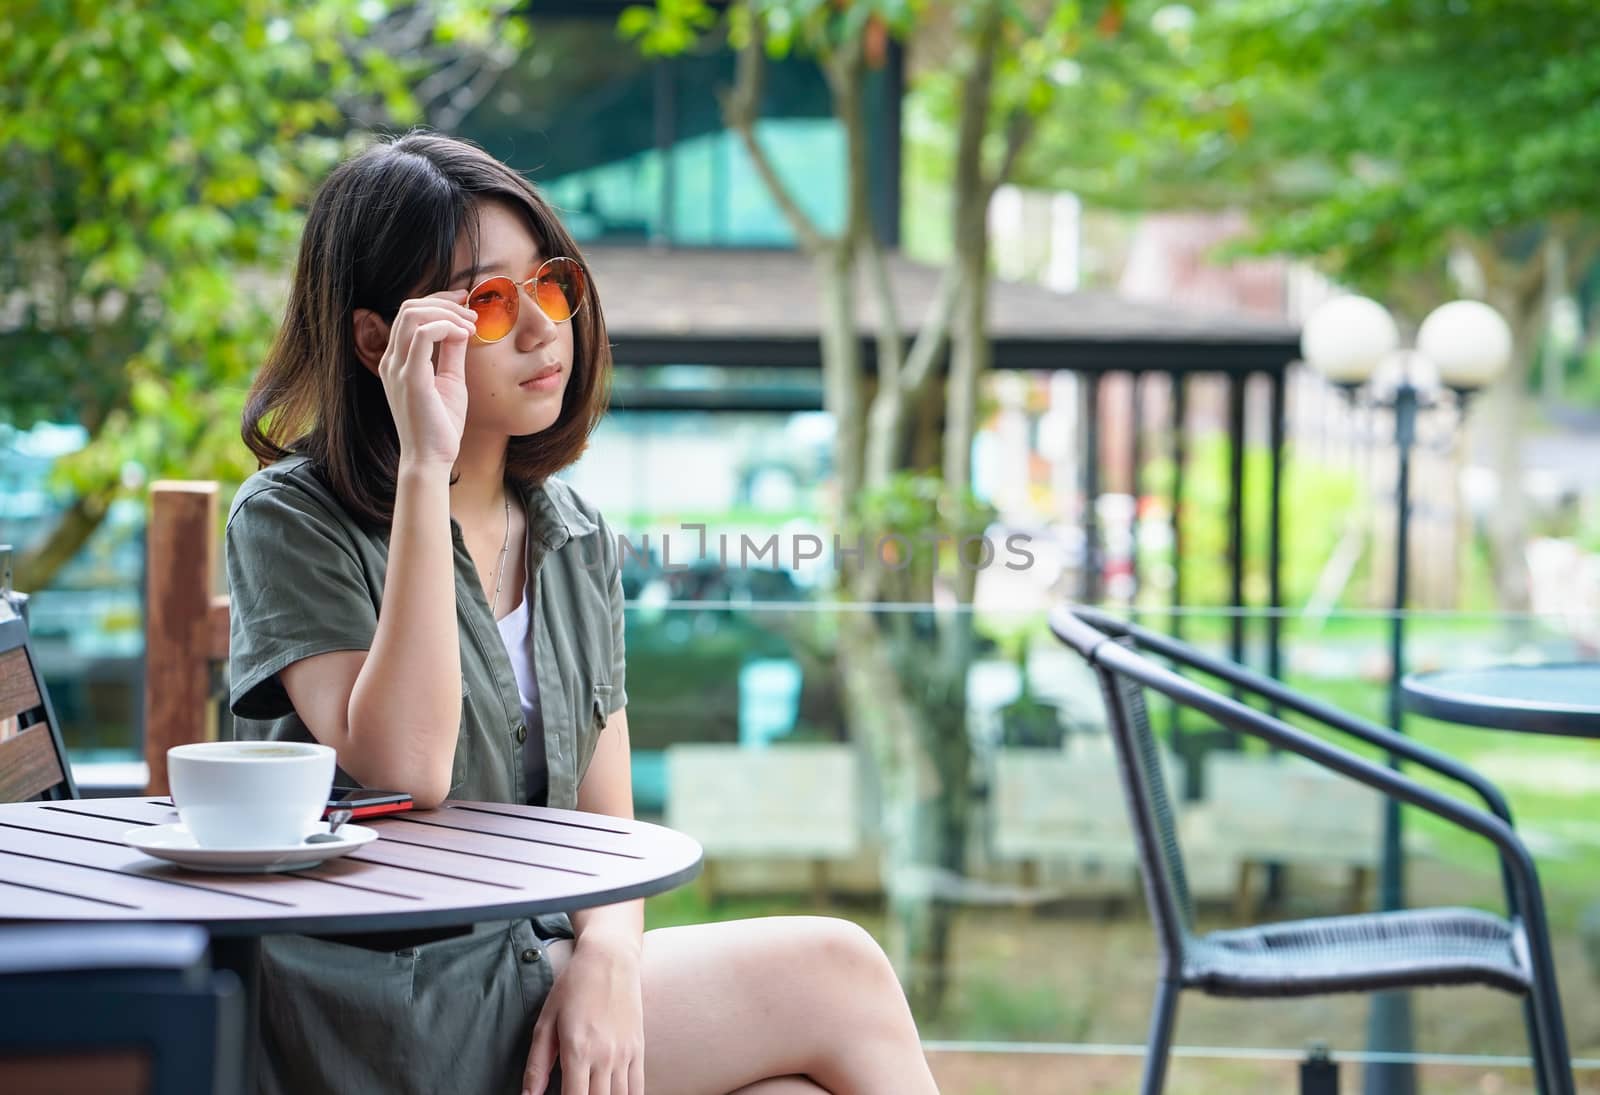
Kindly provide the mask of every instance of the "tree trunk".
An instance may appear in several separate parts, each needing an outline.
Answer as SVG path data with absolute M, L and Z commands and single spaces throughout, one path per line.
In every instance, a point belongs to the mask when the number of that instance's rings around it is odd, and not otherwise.
M 1505 317 L 1513 333 L 1512 359 L 1505 374 L 1486 393 L 1488 417 L 1493 440 L 1492 463 L 1497 485 L 1495 507 L 1488 529 L 1498 608 L 1503 613 L 1524 614 L 1531 608 L 1530 582 L 1525 555 L 1528 523 L 1523 476 L 1524 420 L 1528 403 L 1527 390 L 1540 336 L 1540 306 L 1511 290 L 1490 285 L 1489 300 Z
M 888 914 L 886 948 L 900 976 L 913 1009 L 924 1020 L 938 1014 L 946 995 L 954 890 L 960 883 L 970 801 L 964 704 L 951 701 L 958 691 L 926 653 L 927 638 L 911 627 L 902 638 L 887 634 L 906 620 L 900 617 L 887 626 L 870 613 L 849 613 L 840 621 L 839 647 L 845 697 L 853 730 L 870 749 L 879 781 L 882 806 L 883 872 Z
M 836 486 L 832 517 L 833 528 L 843 536 L 857 524 L 853 518 L 863 483 L 863 431 L 861 359 L 858 323 L 855 301 L 855 266 L 851 247 L 841 244 L 824 252 L 817 260 L 822 297 L 822 324 L 821 339 L 824 403 L 835 422 L 834 450 Z
M 902 683 L 907 701 L 899 706 L 912 720 L 898 738 L 909 745 L 914 760 L 903 758 L 885 793 L 885 837 L 890 850 L 889 915 L 891 945 L 914 1011 L 925 1019 L 938 1015 L 947 993 L 950 942 L 964 878 L 971 809 L 972 750 L 966 722 L 966 681 L 975 642 L 970 604 L 977 570 L 963 563 L 960 538 L 969 531 L 965 525 L 979 381 L 989 362 L 987 331 L 987 204 L 992 188 L 983 172 L 982 141 L 988 125 L 1000 16 L 992 3 L 980 13 L 964 87 L 954 184 L 956 285 L 952 350 L 946 388 L 942 444 L 944 523 L 936 532 L 952 534 L 955 541 L 945 556 L 957 603 L 949 608 L 928 610 L 925 628 L 912 628 L 891 641 L 888 667 Z M 937 566 L 929 566 L 917 593 L 931 602 L 934 585 L 945 579 Z M 883 406 L 884 420 L 873 425 L 888 430 L 898 450 L 901 434 Z M 892 409 L 901 414 L 916 401 L 912 392 L 902 395 Z
M 114 484 L 76 498 L 46 539 L 17 562 L 15 573 L 15 586 L 19 591 L 30 592 L 45 588 L 62 568 L 77 554 L 100 526 L 118 492 L 118 486 Z

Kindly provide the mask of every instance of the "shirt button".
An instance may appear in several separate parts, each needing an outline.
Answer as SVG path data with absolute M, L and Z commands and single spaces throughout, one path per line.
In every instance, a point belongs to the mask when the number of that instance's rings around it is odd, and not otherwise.
M 538 962 L 541 957 L 540 951 L 534 948 L 528 948 L 521 951 L 520 956 L 521 961 L 529 964 Z
M 525 742 L 527 737 L 528 731 L 527 727 L 525 723 L 519 722 L 516 726 L 514 731 L 517 742 L 520 744 Z

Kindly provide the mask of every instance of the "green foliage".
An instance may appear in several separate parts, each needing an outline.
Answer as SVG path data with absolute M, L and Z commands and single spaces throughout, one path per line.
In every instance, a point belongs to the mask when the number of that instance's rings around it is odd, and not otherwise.
M 618 33 L 625 38 L 634 41 L 645 56 L 672 56 L 688 51 L 716 22 L 716 11 L 704 0 L 659 0 L 656 7 L 637 5 L 627 8 L 618 18 Z
M 955 495 L 946 490 L 942 477 L 928 472 L 902 471 L 892 476 L 882 487 L 866 492 L 860 502 L 859 511 L 868 527 L 878 532 L 914 536 L 935 530 L 959 537 L 980 534 L 997 516 L 993 506 L 968 491 Z
M 909 580 L 908 589 L 918 591 L 918 599 L 924 599 L 937 575 L 954 571 L 960 564 L 961 541 L 981 536 L 998 515 L 993 506 L 969 491 L 954 493 L 947 489 L 940 474 L 909 470 L 894 473 L 881 487 L 866 489 L 858 499 L 857 512 L 870 551 L 882 551 L 882 560 L 893 568 L 903 568 Z M 900 538 L 898 544 L 892 541 L 879 548 L 880 540 L 892 536 Z M 968 549 L 968 565 L 976 565 Z M 900 558 L 900 552 L 909 552 L 909 559 Z
M 290 6 L 257 0 L 205 0 L 154 6 L 134 0 L 8 5 L 0 15 L 4 78 L 0 82 L 0 286 L 8 305 L 0 345 L 7 362 L 0 419 L 23 428 L 42 420 L 79 421 L 91 430 L 92 444 L 61 466 L 70 487 L 80 494 L 115 492 L 130 464 L 148 475 L 239 477 L 245 470 L 237 429 L 244 390 L 271 337 L 305 200 L 317 179 L 358 141 L 359 120 L 408 124 L 424 119 L 411 87 L 423 63 L 419 46 L 448 42 L 456 51 L 517 42 L 521 28 L 495 25 L 508 0 L 449 3 L 432 13 L 407 9 L 398 29 L 388 4 L 371 0 L 323 0 Z
M 767 52 L 775 58 L 797 53 L 822 56 L 879 28 L 899 36 L 908 32 L 916 16 L 930 6 L 928 0 L 854 0 L 848 4 L 830 0 L 746 0 L 726 6 L 726 26 L 729 44 L 737 49 L 747 43 L 759 23 Z M 635 41 L 640 51 L 649 56 L 668 56 L 686 52 L 717 29 L 720 8 L 704 0 L 659 0 L 653 5 L 633 5 L 620 15 L 617 29 L 623 37 Z
M 1449 245 L 1470 238 L 1490 241 L 1506 257 L 1524 257 L 1541 226 L 1555 221 L 1595 228 L 1592 181 L 1600 167 L 1600 122 L 1592 107 L 1600 93 L 1600 24 L 1586 0 L 1449 4 L 1428 0 L 1214 0 L 1179 18 L 1174 4 L 1129 3 L 1127 24 L 1154 32 L 1126 36 L 1128 49 L 1077 70 L 1071 108 L 1055 113 L 1023 170 L 1031 182 L 1073 189 L 1095 202 L 1124 207 L 1212 205 L 1250 208 L 1260 232 L 1255 249 L 1314 257 L 1343 279 L 1381 292 L 1409 272 L 1437 269 Z
M 1285 454 L 1283 489 L 1286 512 L 1293 512 L 1293 522 L 1283 529 L 1282 597 L 1287 607 L 1305 604 L 1333 547 L 1337 543 L 1360 498 L 1359 484 L 1352 469 L 1296 459 L 1292 447 Z M 1185 604 L 1226 605 L 1232 602 L 1228 544 L 1229 443 L 1226 437 L 1216 433 L 1196 441 L 1185 467 L 1181 565 Z M 1266 601 L 1269 516 L 1266 502 L 1272 456 L 1265 446 L 1248 446 L 1245 452 L 1245 594 L 1250 604 L 1262 604 Z M 1153 497 L 1170 496 L 1173 465 L 1165 459 L 1150 463 L 1144 488 Z M 1153 564 L 1170 563 L 1170 551 L 1152 559 L 1148 552 L 1141 556 L 1141 573 L 1151 574 Z M 1156 591 L 1155 607 L 1168 603 L 1165 591 Z M 1352 590 L 1365 587 L 1352 583 Z

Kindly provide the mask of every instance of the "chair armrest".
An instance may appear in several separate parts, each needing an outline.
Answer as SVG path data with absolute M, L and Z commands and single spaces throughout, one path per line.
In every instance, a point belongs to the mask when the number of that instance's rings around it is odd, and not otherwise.
M 184 974 L 208 969 L 206 931 L 194 925 L 111 924 L 8 926 L 0 929 L 0 986 L 7 977 L 41 974 L 67 974 L 86 971 L 160 971 Z
M 1476 771 L 1449 756 L 1377 724 L 1285 687 L 1281 682 L 1224 659 L 1212 657 L 1180 641 L 1090 608 L 1074 607 L 1073 615 L 1101 632 L 1132 638 L 1141 648 L 1255 694 L 1337 731 L 1342 732 L 1434 771 L 1473 790 L 1491 813 L 1510 826 L 1514 825 L 1509 805 L 1499 789 Z

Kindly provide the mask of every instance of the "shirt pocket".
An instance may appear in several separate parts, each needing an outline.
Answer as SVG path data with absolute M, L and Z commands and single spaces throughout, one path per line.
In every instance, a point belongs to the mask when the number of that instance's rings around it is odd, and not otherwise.
M 580 772 L 585 772 L 596 748 L 601 733 L 605 728 L 611 701 L 612 685 L 605 683 L 596 683 L 591 686 L 586 718 L 580 728 L 580 739 L 578 743 Z

